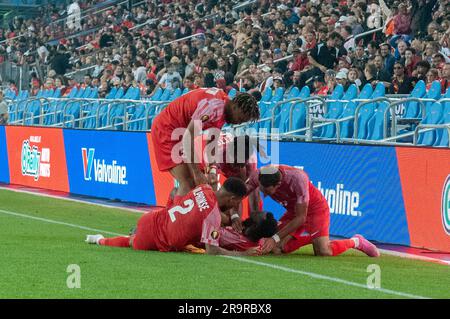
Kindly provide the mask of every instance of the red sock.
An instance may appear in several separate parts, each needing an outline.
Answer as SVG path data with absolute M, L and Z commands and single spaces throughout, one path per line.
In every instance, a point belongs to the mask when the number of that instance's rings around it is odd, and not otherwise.
M 286 254 L 293 252 L 298 249 L 304 246 L 312 243 L 312 240 L 310 236 L 304 236 L 297 238 L 293 238 L 286 243 L 283 248 L 283 253 L 287 253 Z
M 340 255 L 341 254 L 349 249 L 354 248 L 355 246 L 355 244 L 353 240 L 351 239 L 345 239 L 343 240 L 338 240 L 330 241 L 330 247 L 334 256 Z
M 119 247 L 130 247 L 130 237 L 126 236 L 120 236 L 122 237 L 117 237 L 107 238 L 101 239 L 99 242 L 100 245 L 110 246 Z

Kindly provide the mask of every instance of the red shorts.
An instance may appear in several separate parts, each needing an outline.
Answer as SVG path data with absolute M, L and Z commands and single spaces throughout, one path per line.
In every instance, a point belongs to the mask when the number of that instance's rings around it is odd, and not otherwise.
M 304 237 L 309 236 L 313 239 L 320 237 L 328 237 L 329 235 L 330 214 L 328 205 L 326 202 L 321 205 L 311 210 L 308 209 L 307 215 L 306 222 L 301 226 L 293 233 L 291 235 L 296 238 Z M 296 213 L 294 213 L 287 211 L 281 218 L 278 226 L 281 230 L 286 224 L 292 220 Z
M 156 159 L 158 167 L 160 171 L 168 171 L 180 164 L 181 163 L 175 163 L 172 157 L 172 150 L 174 149 L 175 145 L 179 143 L 181 139 L 179 140 L 172 140 L 172 129 L 164 124 L 165 123 L 160 123 L 160 118 L 156 117 L 152 124 L 151 131 L 152 141 L 156 155 Z M 180 158 L 181 161 L 181 155 Z
M 133 249 L 138 250 L 159 250 L 157 245 L 156 234 L 156 228 L 155 217 L 154 219 L 155 213 L 146 213 L 138 220 L 136 232 L 133 239 Z

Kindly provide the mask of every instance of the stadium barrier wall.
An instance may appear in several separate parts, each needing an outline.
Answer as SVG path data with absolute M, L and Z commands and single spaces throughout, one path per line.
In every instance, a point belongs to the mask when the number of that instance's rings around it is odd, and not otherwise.
M 347 237 L 360 233 L 370 239 L 382 242 L 450 251 L 450 150 L 410 147 L 361 146 L 295 142 L 282 142 L 278 145 L 280 163 L 296 166 L 305 169 L 314 185 L 322 191 L 329 203 L 331 215 L 330 234 Z M 8 126 L 0 128 L 0 182 L 55 190 L 90 196 L 164 206 L 174 182 L 169 173 L 161 173 L 155 164 L 158 150 L 154 150 L 150 133 L 136 132 L 101 131 Z M 267 198 L 264 201 L 264 208 L 273 212 L 279 218 L 284 212 L 280 205 Z
M 0 182 L 3 183 L 9 183 L 10 181 L 9 176 L 9 172 L 8 157 L 6 139 L 5 128 L 4 126 L 0 126 Z

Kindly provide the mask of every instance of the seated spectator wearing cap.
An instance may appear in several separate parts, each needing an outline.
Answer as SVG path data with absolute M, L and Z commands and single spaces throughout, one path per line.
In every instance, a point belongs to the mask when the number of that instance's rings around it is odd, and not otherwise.
M 302 71 L 308 64 L 309 66 L 309 60 L 307 54 L 302 52 L 299 48 L 295 48 L 292 50 L 293 58 L 293 63 L 290 65 L 289 70 L 292 71 Z
M 325 82 L 323 76 L 315 76 L 313 81 L 313 89 L 314 87 L 313 95 L 326 95 L 328 91 L 328 89 L 325 85 Z
M 350 85 L 349 81 L 348 83 L 347 73 L 344 71 L 338 71 L 336 75 L 336 82 L 344 87 L 344 91 L 346 91 Z
M 407 76 L 405 68 L 403 64 L 397 61 L 394 65 L 394 74 L 392 78 L 392 84 L 389 89 L 389 93 L 392 94 L 409 94 L 412 90 L 414 87 L 415 83 L 416 83 L 414 79 L 408 76 Z

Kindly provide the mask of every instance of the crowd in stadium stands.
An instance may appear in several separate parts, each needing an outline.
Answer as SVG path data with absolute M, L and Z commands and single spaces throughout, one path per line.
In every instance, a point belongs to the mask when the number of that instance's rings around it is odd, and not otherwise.
M 46 71 L 44 79 L 34 74 L 29 87 L 34 93 L 41 88 L 62 88 L 66 94 L 74 86 L 97 86 L 102 98 L 113 87 L 140 87 L 143 96 L 151 96 L 157 87 L 176 88 L 220 87 L 227 91 L 233 88 L 260 89 L 283 87 L 287 90 L 295 86 L 300 88 L 307 84 L 317 94 L 329 94 L 338 83 L 346 87 L 353 83 L 360 88 L 367 83 L 384 82 L 389 94 L 408 94 L 418 80 L 423 80 L 429 85 L 435 80 L 441 81 L 443 91 L 450 87 L 450 0 L 411 0 L 403 1 L 381 0 L 259 0 L 245 7 L 233 9 L 240 1 L 203 0 L 199 1 L 170 0 L 160 1 L 133 1 L 84 17 L 82 12 L 100 0 L 77 0 L 82 19 L 73 19 L 64 25 L 53 26 L 50 22 L 59 19 L 62 7 L 46 7 L 40 18 L 31 20 L 16 19 L 8 30 L 0 30 L 0 41 L 22 34 L 26 36 L 7 41 L 0 46 L 1 59 L 24 63 L 35 63 L 45 66 Z M 97 32 L 68 37 L 68 26 L 71 32 L 100 28 Z M 383 30 L 360 37 L 353 36 L 384 26 Z M 203 35 L 181 41 L 165 43 L 198 33 Z M 85 73 L 66 73 L 90 67 Z M 85 74 L 83 78 L 77 78 L 77 74 Z M 47 44 L 56 39 L 54 45 Z M 281 59 L 292 55 L 292 59 Z

